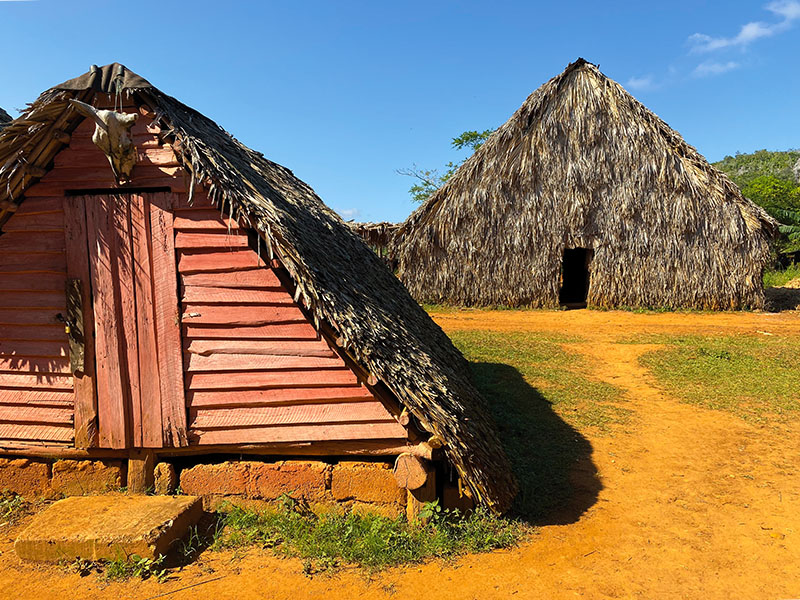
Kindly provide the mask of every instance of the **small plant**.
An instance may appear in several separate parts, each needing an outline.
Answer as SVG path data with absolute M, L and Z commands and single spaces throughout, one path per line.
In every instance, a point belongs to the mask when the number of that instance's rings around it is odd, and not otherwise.
M 169 570 L 163 567 L 164 556 L 155 559 L 147 558 L 136 555 L 131 555 L 125 558 L 110 561 L 105 564 L 105 579 L 108 581 L 123 581 L 132 578 L 138 578 L 142 580 L 146 580 L 152 577 L 160 583 L 166 581 L 169 576 Z
M 29 510 L 30 504 L 20 496 L 4 492 L 0 492 L 0 525 L 10 524 L 12 525 L 20 520 Z

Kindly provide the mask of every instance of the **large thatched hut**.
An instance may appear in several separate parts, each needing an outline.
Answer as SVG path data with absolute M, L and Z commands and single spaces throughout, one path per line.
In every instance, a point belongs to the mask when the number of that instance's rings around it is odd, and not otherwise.
M 238 142 L 209 119 L 167 95 L 122 65 L 112 64 L 48 89 L 0 134 L 0 454 L 53 459 L 127 460 L 128 478 L 169 457 L 265 455 L 284 458 L 317 456 L 318 466 L 277 464 L 272 470 L 227 468 L 195 488 L 225 495 L 229 490 L 212 487 L 246 477 L 255 478 L 242 489 L 257 496 L 283 489 L 358 500 L 360 488 L 374 493 L 376 485 L 355 486 L 354 479 L 372 471 L 352 467 L 337 485 L 337 459 L 396 460 L 407 470 L 395 475 L 411 490 L 441 491 L 444 481 L 430 483 L 437 472 L 495 511 L 508 508 L 517 488 L 484 402 L 470 382 L 466 360 L 363 241 L 301 181 L 288 170 Z
M 762 272 L 769 257 L 774 222 L 673 130 L 595 66 L 580 58 L 529 96 L 522 106 L 470 159 L 401 226 L 395 238 L 393 253 L 398 263 L 398 275 L 418 301 L 473 305 L 552 306 L 574 303 L 608 307 L 686 307 L 732 309 L 763 306 Z

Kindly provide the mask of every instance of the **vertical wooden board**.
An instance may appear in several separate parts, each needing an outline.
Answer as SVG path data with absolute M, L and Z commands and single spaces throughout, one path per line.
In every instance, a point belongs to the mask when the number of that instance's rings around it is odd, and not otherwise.
M 134 262 L 131 229 L 131 198 L 127 196 L 119 196 L 108 199 L 113 203 L 114 217 L 114 240 L 116 244 L 118 299 L 116 307 L 117 317 L 122 336 L 120 340 L 123 375 L 123 383 L 127 384 L 128 402 L 126 413 L 128 415 L 129 439 L 133 446 L 141 447 L 142 435 L 141 417 L 142 413 L 141 403 L 136 308 L 136 300 L 134 288 Z
M 99 446 L 118 449 L 127 447 L 126 409 L 127 385 L 122 371 L 124 367 L 120 345 L 124 338 L 117 321 L 118 290 L 117 243 L 114 239 L 114 199 L 107 196 L 86 196 L 87 233 L 90 259 L 95 329 L 95 345 Z
M 172 208 L 174 200 L 173 194 L 158 193 L 147 195 L 150 203 L 151 249 L 155 322 L 161 395 L 164 441 L 165 446 L 187 446 L 186 423 L 187 419 L 183 383 L 180 307 L 178 297 L 177 269 L 175 256 Z
M 85 203 L 85 197 L 64 197 L 65 228 L 65 244 L 68 277 L 81 281 L 81 299 L 83 311 L 83 320 L 84 366 L 83 371 L 74 373 L 74 401 L 75 411 L 74 426 L 75 430 L 74 439 L 76 448 L 88 448 L 97 446 L 98 424 L 97 401 L 95 385 L 94 324 L 94 313 L 91 301 L 91 277 L 89 263 L 89 250 L 87 242 L 87 233 Z
M 156 335 L 150 245 L 150 205 L 147 197 L 134 194 L 131 198 L 131 230 L 133 245 L 133 261 L 138 337 L 138 355 L 140 379 L 141 438 L 140 443 L 142 447 L 157 448 L 162 446 L 162 415 L 157 344 Z

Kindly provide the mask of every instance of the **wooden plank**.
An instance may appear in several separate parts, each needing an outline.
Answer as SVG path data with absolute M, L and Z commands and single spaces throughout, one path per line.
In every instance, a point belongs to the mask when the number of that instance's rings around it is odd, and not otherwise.
M 82 318 L 79 331 L 75 339 L 83 338 L 83 370 L 73 373 L 74 379 L 75 428 L 74 437 L 76 448 L 88 448 L 98 446 L 98 413 L 97 394 L 95 386 L 95 327 L 91 288 L 92 277 L 90 272 L 85 202 L 83 197 L 64 198 L 65 224 L 65 245 L 67 260 L 67 269 L 69 278 L 81 281 L 81 298 Z
M 68 355 L 66 341 L 49 342 L 51 341 L 36 341 L 0 340 L 0 356 L 10 356 L 17 355 L 29 357 L 62 357 L 66 358 Z
M 242 289 L 219 287 L 183 286 L 182 301 L 186 303 L 194 303 L 211 304 L 215 303 L 238 304 L 254 304 L 295 305 L 291 296 L 284 290 L 262 289 Z
M 92 144 L 92 148 L 69 149 L 58 153 L 54 160 L 54 168 L 109 167 L 108 160 L 104 153 Z M 179 166 L 173 150 L 169 148 L 137 148 L 137 167 L 141 165 L 174 167 Z
M 0 403 L 0 421 L 19 423 L 34 423 L 60 425 L 73 425 L 73 412 L 72 407 L 63 408 L 59 407 L 17 406 L 11 406 Z
M 184 446 L 188 444 L 183 379 L 180 308 L 177 295 L 178 288 L 171 209 L 175 198 L 170 194 L 148 194 L 151 210 L 150 216 L 152 259 L 153 293 L 161 391 L 164 446 Z
M 229 249 L 233 249 L 248 248 L 248 236 L 244 234 L 229 233 L 223 230 L 217 233 L 197 232 L 179 232 L 176 234 L 175 247 L 178 249 L 210 249 L 222 251 Z
M 178 260 L 178 268 L 182 274 L 189 274 L 201 272 L 235 272 L 263 267 L 265 263 L 257 253 L 249 249 L 242 250 L 220 251 L 203 252 L 194 250 L 180 250 Z
M 0 389 L 0 403 L 12 405 L 73 406 L 73 393 L 70 391 L 46 390 L 34 388 L 30 389 Z
M 52 291 L 8 291 L 0 290 L 0 308 L 16 308 L 20 309 L 35 308 L 47 308 L 56 311 L 65 311 L 66 307 L 66 301 L 64 292 Z
M 63 292 L 65 285 L 66 275 L 63 273 L 41 274 L 20 273 L 18 274 L 7 274 L 0 278 L 0 290 L 29 291 L 46 291 Z
M 30 341 L 39 340 L 54 341 L 65 342 L 67 338 L 62 324 L 47 325 L 29 326 L 21 325 L 17 326 L 13 325 L 0 324 L 0 339 L 5 340 L 26 340 Z
M 61 231 L 64 227 L 64 213 L 60 211 L 58 212 L 50 212 L 42 214 L 33 214 L 29 213 L 15 214 L 3 225 L 2 229 L 5 233 L 18 232 L 32 232 Z M 23 206 L 30 201 L 27 199 Z
M 65 375 L 49 373 L 32 374 L 15 372 L 0 372 L 0 388 L 37 388 L 55 390 L 73 390 L 73 382 L 71 375 Z
M 62 426 L 50 425 L 28 424 L 0 423 L 0 440 L 14 440 L 35 442 L 39 444 L 46 442 L 55 442 L 68 443 L 73 441 L 73 430 L 72 426 Z
M 127 386 L 129 404 L 126 411 L 126 416 L 129 420 L 128 443 L 136 447 L 140 447 L 142 430 L 141 421 L 142 408 L 141 399 L 137 319 L 137 299 L 135 293 L 134 270 L 134 254 L 131 227 L 131 209 L 133 202 L 131 195 L 113 199 L 114 219 L 114 233 L 116 264 L 116 283 L 119 293 L 116 309 L 117 323 L 122 335 L 120 342 L 122 346 L 121 353 L 124 373 L 123 384 Z
M 186 371 L 190 373 L 197 372 L 216 372 L 221 373 L 229 371 L 263 371 L 305 368 L 333 368 L 345 365 L 338 356 L 328 358 L 299 356 L 271 356 L 247 354 L 216 354 L 208 356 L 189 354 L 186 361 Z
M 348 369 L 323 369 L 256 372 L 226 373 L 223 378 L 219 374 L 187 373 L 186 378 L 186 388 L 193 391 L 208 390 L 255 389 L 303 387 L 326 387 L 346 385 L 354 385 L 358 383 L 357 377 Z
M 187 210 L 183 209 L 175 211 L 174 228 L 177 232 L 202 231 L 214 231 L 238 233 L 242 230 L 237 222 L 230 218 L 221 214 L 219 210 L 212 208 L 211 209 L 191 210 Z
M 51 309 L 30 309 L 25 311 L 21 311 L 17 309 L 0 309 L 0 323 L 12 325 L 54 325 L 59 323 L 56 317 L 56 312 Z
M 272 324 L 297 322 L 306 319 L 298 307 L 292 306 L 251 305 L 239 306 L 189 304 L 184 306 L 183 319 L 186 323 L 207 325 L 211 324 L 226 325 L 237 327 L 246 326 L 246 327 L 268 325 Z
M 65 255 L 61 252 L 52 253 L 50 252 L 4 252 L 0 264 L 0 272 L 8 273 L 13 272 L 48 272 L 63 273 L 66 269 L 66 260 Z M 63 235 L 60 231 L 56 235 Z
M 25 190 L 26 198 L 58 195 L 70 191 L 108 189 L 116 188 L 116 184 L 113 180 L 113 175 L 109 167 L 109 178 L 76 182 L 40 182 Z M 165 175 L 158 177 L 141 177 L 134 170 L 134 177 L 129 187 L 148 188 L 169 187 L 174 193 L 184 193 L 188 191 L 186 179 L 182 176 L 178 177 L 169 177 Z M 125 188 L 119 188 L 120 193 L 124 193 Z
M 38 185 L 60 183 L 71 185 L 89 182 L 106 181 L 109 188 L 117 185 L 110 166 L 107 161 L 105 165 L 91 166 L 63 167 L 50 170 Z M 172 179 L 183 175 L 183 167 L 175 166 L 159 166 L 143 164 L 137 164 L 135 168 L 133 184 L 136 178 L 140 177 L 145 179 L 158 178 Z
M 283 290 L 282 286 L 277 276 L 272 269 L 266 268 L 234 272 L 206 273 L 188 274 L 181 271 L 183 285 L 187 287 L 196 286 L 200 287 L 245 288 L 253 288 Z
M 281 425 L 312 425 L 328 423 L 394 422 L 393 418 L 380 402 L 349 402 L 306 404 L 287 406 L 276 406 L 237 408 L 190 409 L 190 428 L 211 429 L 242 427 L 255 427 Z
M 184 340 L 184 350 L 189 353 L 207 356 L 217 354 L 258 355 L 281 356 L 310 357 L 338 358 L 337 354 L 322 340 L 307 341 L 247 341 L 234 338 L 223 340 Z
M 249 327 L 232 327 L 224 325 L 210 325 L 206 326 L 189 323 L 185 323 L 183 328 L 185 338 L 198 339 L 230 339 L 243 340 L 247 339 L 256 340 L 303 340 L 320 339 L 319 333 L 306 320 L 292 323 L 277 324 Z
M 374 439 L 386 439 L 407 440 L 407 432 L 402 426 L 396 423 L 378 423 L 282 426 L 203 430 L 198 428 L 192 428 L 192 444 L 200 445 L 290 442 L 336 441 Z
M 16 355 L 12 356 L 0 356 L 0 371 L 15 371 L 37 373 L 53 373 L 71 375 L 69 360 L 65 357 L 60 358 L 27 356 L 21 355 Z
M 147 447 L 161 447 L 163 439 L 163 431 L 161 399 L 161 386 L 159 380 L 158 352 L 156 335 L 150 248 L 150 206 L 147 197 L 134 194 L 131 198 L 131 224 L 134 255 L 134 275 L 135 293 L 137 302 L 136 313 L 138 336 L 138 359 L 140 367 L 141 397 L 140 406 L 139 429 L 135 436 L 136 445 Z
M 64 241 L 63 237 L 56 235 L 32 235 L 27 232 L 12 232 L 0 234 L 0 251 L 4 252 L 22 249 L 28 252 L 64 252 Z
M 18 217 L 22 215 L 30 215 L 44 213 L 61 213 L 63 210 L 63 204 L 64 200 L 62 196 L 52 196 L 54 197 L 25 198 L 19 206 L 14 216 Z
M 125 366 L 123 354 L 124 335 L 119 327 L 117 309 L 119 294 L 117 279 L 117 245 L 114 224 L 114 208 L 115 198 L 107 196 L 86 196 L 85 202 L 91 271 L 95 325 L 96 380 L 98 417 L 98 446 L 108 448 L 127 448 L 129 440 L 126 425 L 127 384 L 123 370 Z
M 372 394 L 363 386 L 350 386 L 307 388 L 278 388 L 258 390 L 229 390 L 207 391 L 190 391 L 187 395 L 188 406 L 192 408 L 265 406 L 270 405 L 303 403 L 324 401 L 328 402 L 364 400 L 369 400 L 373 398 Z

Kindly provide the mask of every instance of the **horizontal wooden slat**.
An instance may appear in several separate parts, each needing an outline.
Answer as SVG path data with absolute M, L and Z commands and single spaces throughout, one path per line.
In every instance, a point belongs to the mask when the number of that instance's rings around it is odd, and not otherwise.
M 333 368 L 345 365 L 340 357 L 323 358 L 319 357 L 295 356 L 272 356 L 245 354 L 218 354 L 207 356 L 203 356 L 195 354 L 188 354 L 185 364 L 185 371 L 190 372 L 219 372 L 248 370 L 253 371 L 266 371 L 280 369 L 315 368 Z
M 249 249 L 239 250 L 202 252 L 183 250 L 178 252 L 178 269 L 181 274 L 188 274 L 202 272 L 231 272 L 249 269 L 255 269 L 266 265 L 257 253 Z
M 52 197 L 27 198 L 21 203 L 15 214 L 15 218 L 23 215 L 27 215 L 54 212 L 62 212 L 64 199 L 63 196 L 54 196 Z
M 158 138 L 151 134 L 137 135 L 132 136 L 132 141 L 138 150 L 164 148 L 172 148 L 167 144 L 161 144 Z M 87 136 L 81 135 L 73 132 L 70 144 L 69 151 L 90 151 L 101 152 L 91 140 L 91 135 Z
M 175 249 L 218 249 L 222 251 L 230 249 L 248 248 L 248 239 L 247 235 L 241 234 L 230 234 L 223 230 L 217 233 L 179 232 L 176 234 L 175 245 Z
M 0 324 L 25 325 L 51 325 L 59 323 L 56 317 L 57 312 L 50 309 L 30 309 L 23 311 L 16 309 L 0 309 Z
M 272 269 L 260 268 L 245 271 L 221 273 L 203 273 L 189 274 L 181 272 L 183 285 L 187 287 L 195 286 L 202 287 L 245 288 L 254 288 L 279 290 L 283 289 L 277 276 Z
M 56 181 L 50 182 L 40 182 L 28 188 L 25 192 L 27 198 L 58 195 L 68 190 L 72 191 L 104 189 L 117 187 L 109 166 L 109 175 L 100 179 L 75 182 Z M 131 187 L 169 187 L 173 193 L 183 193 L 187 192 L 186 178 L 182 176 L 172 177 L 164 176 L 144 177 L 134 171 L 134 176 L 130 184 Z M 125 188 L 120 188 L 120 193 L 125 193 Z
M 58 232 L 38 235 L 32 235 L 28 232 L 12 232 L 0 234 L 0 254 L 8 251 L 23 250 L 27 252 L 64 252 L 65 244 L 64 236 L 57 233 Z
M 0 440 L 12 440 L 22 442 L 40 443 L 45 442 L 52 442 L 67 443 L 73 441 L 74 430 L 72 426 L 63 426 L 32 424 L 4 423 L 0 423 Z
M 175 210 L 174 229 L 179 232 L 190 231 L 210 231 L 229 232 L 236 233 L 242 231 L 236 221 L 224 216 L 217 209 L 206 209 L 202 210 Z
M 185 340 L 184 345 L 184 350 L 192 354 L 205 355 L 224 354 L 286 356 L 336 358 L 336 354 L 323 340 L 305 341 L 248 341 L 235 339 L 224 340 Z
M 270 340 L 292 339 L 303 340 L 319 339 L 319 335 L 310 323 L 304 322 L 289 323 L 248 327 L 210 326 L 193 324 L 185 321 L 183 327 L 184 337 L 195 339 L 233 339 L 240 340 L 247 339 Z
M 63 325 L 59 323 L 50 325 L 40 325 L 32 326 L 0 324 L 0 340 L 22 340 L 27 341 L 42 340 L 66 342 L 67 338 Z
M 91 181 L 101 181 L 106 180 L 115 185 L 113 174 L 110 166 L 106 161 L 106 164 L 93 167 L 63 167 L 53 169 L 41 180 L 40 184 L 66 183 L 70 184 Z M 137 164 L 134 173 L 134 177 L 151 178 L 165 177 L 170 178 L 182 175 L 182 167 L 153 166 L 145 164 Z
M 368 400 L 372 398 L 371 393 L 363 386 L 348 386 L 307 388 L 278 388 L 263 390 L 250 390 L 188 391 L 187 396 L 187 402 L 189 406 L 194 408 L 247 406 L 258 406 L 326 401 L 332 402 L 348 400 Z
M 215 303 L 242 304 L 272 304 L 295 305 L 291 296 L 285 290 L 241 289 L 220 287 L 184 286 L 182 297 L 183 302 L 208 304 Z
M 308 404 L 289 406 L 238 408 L 194 409 L 190 410 L 190 426 L 202 429 L 306 424 L 313 425 L 328 423 L 393 422 L 393 419 L 384 406 L 375 400 L 374 402 L 351 402 Z
M 65 310 L 66 304 L 66 296 L 64 291 L 55 291 L 51 292 L 41 291 L 8 291 L 0 290 L 0 308 L 49 308 L 61 311 Z
M 31 374 L 15 372 L 0 372 L 0 389 L 7 388 L 36 388 L 54 390 L 73 390 L 73 377 L 69 375 L 45 374 Z
M 0 272 L 18 272 L 22 271 L 37 272 L 43 271 L 58 272 L 64 272 L 66 269 L 66 258 L 64 253 L 60 252 L 31 252 L 19 251 L 11 252 L 5 251 L 0 258 Z
M 0 356 L 0 371 L 14 371 L 38 373 L 71 374 L 68 357 L 57 358 L 28 356 L 9 356 Z M 15 342 L 9 342 L 10 345 Z
M 93 166 L 108 168 L 109 164 L 105 154 L 92 143 L 92 148 L 71 149 L 62 151 L 56 155 L 54 162 L 54 168 L 94 167 Z M 144 165 L 149 165 L 173 167 L 179 165 L 171 148 L 137 148 L 137 166 Z
M 39 214 L 15 214 L 8 222 L 3 225 L 2 230 L 7 233 L 16 232 L 26 232 L 63 231 L 64 225 L 64 215 L 62 211 Z
M 66 273 L 35 274 L 29 273 L 18 273 L 16 274 L 6 274 L 0 277 L 0 290 L 31 291 L 55 291 L 64 293 L 65 287 Z
M 4 404 L 19 405 L 54 405 L 73 406 L 74 402 L 74 395 L 72 391 L 45 390 L 33 388 L 34 389 L 0 389 L 0 403 Z
M 56 425 L 71 425 L 73 422 L 73 412 L 72 408 L 25 406 L 11 406 L 0 403 L 0 422 L 25 423 L 34 423 Z
M 370 423 L 367 424 L 313 425 L 283 426 L 204 430 L 195 427 L 190 430 L 190 443 L 194 445 L 235 444 L 281 442 L 300 442 L 373 439 L 392 439 L 403 440 L 407 439 L 407 432 L 399 423 Z
M 215 373 L 208 374 L 200 373 L 187 373 L 185 377 L 186 388 L 194 391 L 202 390 L 262 389 L 279 387 L 283 388 L 298 387 L 325 387 L 347 385 L 353 385 L 358 383 L 357 377 L 348 369 L 325 369 L 227 373 L 223 377 Z M 2 385 L 2 375 L 0 375 L 0 385 Z
M 304 319 L 301 310 L 295 306 L 277 306 L 255 305 L 240 306 L 188 304 L 184 306 L 182 319 L 183 323 L 202 324 L 215 324 L 237 326 L 253 326 L 266 325 L 284 322 L 296 322 Z

